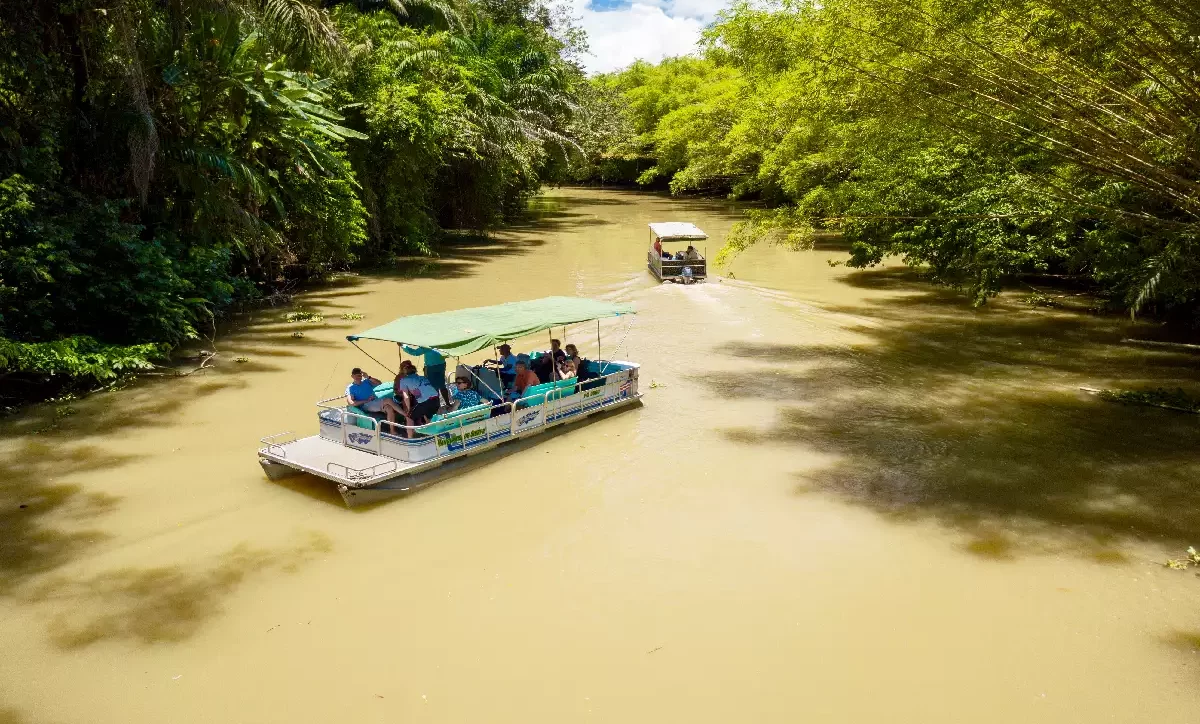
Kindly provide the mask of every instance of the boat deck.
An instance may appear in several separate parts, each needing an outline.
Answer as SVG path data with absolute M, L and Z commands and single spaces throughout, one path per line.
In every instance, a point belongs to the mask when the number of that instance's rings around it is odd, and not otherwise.
M 323 478 L 353 487 L 368 486 L 393 477 L 431 466 L 435 461 L 413 463 L 356 449 L 315 435 L 281 443 L 272 443 L 259 450 L 260 457 L 296 469 L 300 469 Z

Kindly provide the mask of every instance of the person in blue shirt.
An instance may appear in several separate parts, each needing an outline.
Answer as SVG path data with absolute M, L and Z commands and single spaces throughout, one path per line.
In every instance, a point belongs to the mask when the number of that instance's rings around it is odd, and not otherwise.
M 454 409 L 463 409 L 475 406 L 482 403 L 479 393 L 472 389 L 470 378 L 460 376 L 455 379 L 455 388 L 452 394 L 454 401 L 453 405 Z
M 501 365 L 498 373 L 503 387 L 507 390 L 511 387 L 516 376 L 516 372 L 517 356 L 512 354 L 511 346 L 507 344 L 503 344 L 499 346 L 499 358 L 496 360 L 489 360 L 492 364 Z
M 375 396 L 374 388 L 382 382 L 368 374 L 364 373 L 362 369 L 356 367 L 352 371 L 352 381 L 346 389 L 347 405 L 358 407 L 369 412 L 379 412 L 383 411 L 382 401 Z
M 400 345 L 403 350 L 413 356 L 422 355 L 424 364 L 424 375 L 439 393 L 446 393 L 446 361 L 444 356 L 432 349 L 418 346 Z

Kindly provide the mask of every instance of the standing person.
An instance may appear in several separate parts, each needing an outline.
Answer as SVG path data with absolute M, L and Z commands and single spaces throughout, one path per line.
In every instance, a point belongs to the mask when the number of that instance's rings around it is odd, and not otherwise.
M 424 375 L 441 396 L 448 397 L 446 386 L 446 358 L 434 350 L 428 348 L 417 346 L 400 345 L 402 349 L 413 356 L 423 355 Z

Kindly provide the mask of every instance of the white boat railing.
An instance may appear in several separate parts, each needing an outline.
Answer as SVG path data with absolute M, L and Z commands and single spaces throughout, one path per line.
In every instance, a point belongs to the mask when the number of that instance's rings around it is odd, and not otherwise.
M 343 471 L 339 476 L 345 479 L 353 481 L 369 479 L 392 472 L 398 469 L 398 463 L 394 460 L 389 460 L 367 468 L 352 468 L 340 463 L 330 462 L 326 464 L 326 472 L 332 475 L 339 475 L 336 471 L 339 467 Z
M 496 407 L 507 408 L 501 415 L 513 413 L 519 409 L 530 409 L 541 406 L 546 413 L 539 423 L 527 429 L 533 429 L 549 424 L 551 417 L 562 409 L 564 401 L 588 389 L 602 388 L 627 369 L 622 369 L 575 383 L 570 393 L 564 393 L 565 388 L 544 391 L 513 400 L 494 404 L 490 417 L 497 416 L 494 411 Z M 383 434 L 385 422 L 392 430 L 391 435 L 405 439 L 426 439 L 411 437 L 408 433 L 414 431 L 418 433 L 431 422 L 410 426 L 375 418 L 345 409 L 343 395 L 319 401 L 317 407 L 339 413 L 341 424 L 356 424 L 359 419 L 369 421 L 369 430 Z M 454 431 L 461 431 L 462 427 L 487 420 L 466 420 L 463 416 L 447 422 L 455 422 Z M 541 397 L 542 403 L 521 407 L 521 402 Z M 597 361 L 602 373 L 615 361 Z M 517 418 L 515 414 L 510 424 L 513 435 L 518 432 Z M 445 434 L 451 430 L 442 430 L 439 434 Z
M 267 452 L 278 457 L 287 459 L 285 445 L 296 440 L 296 436 L 291 430 L 262 438 L 259 441 L 264 445 Z M 280 440 L 280 438 L 289 438 L 285 440 Z

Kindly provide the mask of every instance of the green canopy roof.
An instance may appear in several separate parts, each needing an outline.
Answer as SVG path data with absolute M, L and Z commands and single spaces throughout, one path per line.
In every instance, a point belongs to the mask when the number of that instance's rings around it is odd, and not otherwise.
M 633 306 L 583 298 L 567 297 L 549 297 L 541 299 L 437 313 L 402 317 L 386 324 L 346 337 L 352 342 L 362 339 L 379 340 L 431 348 L 447 356 L 460 356 L 491 347 L 500 343 L 560 326 L 635 313 Z

